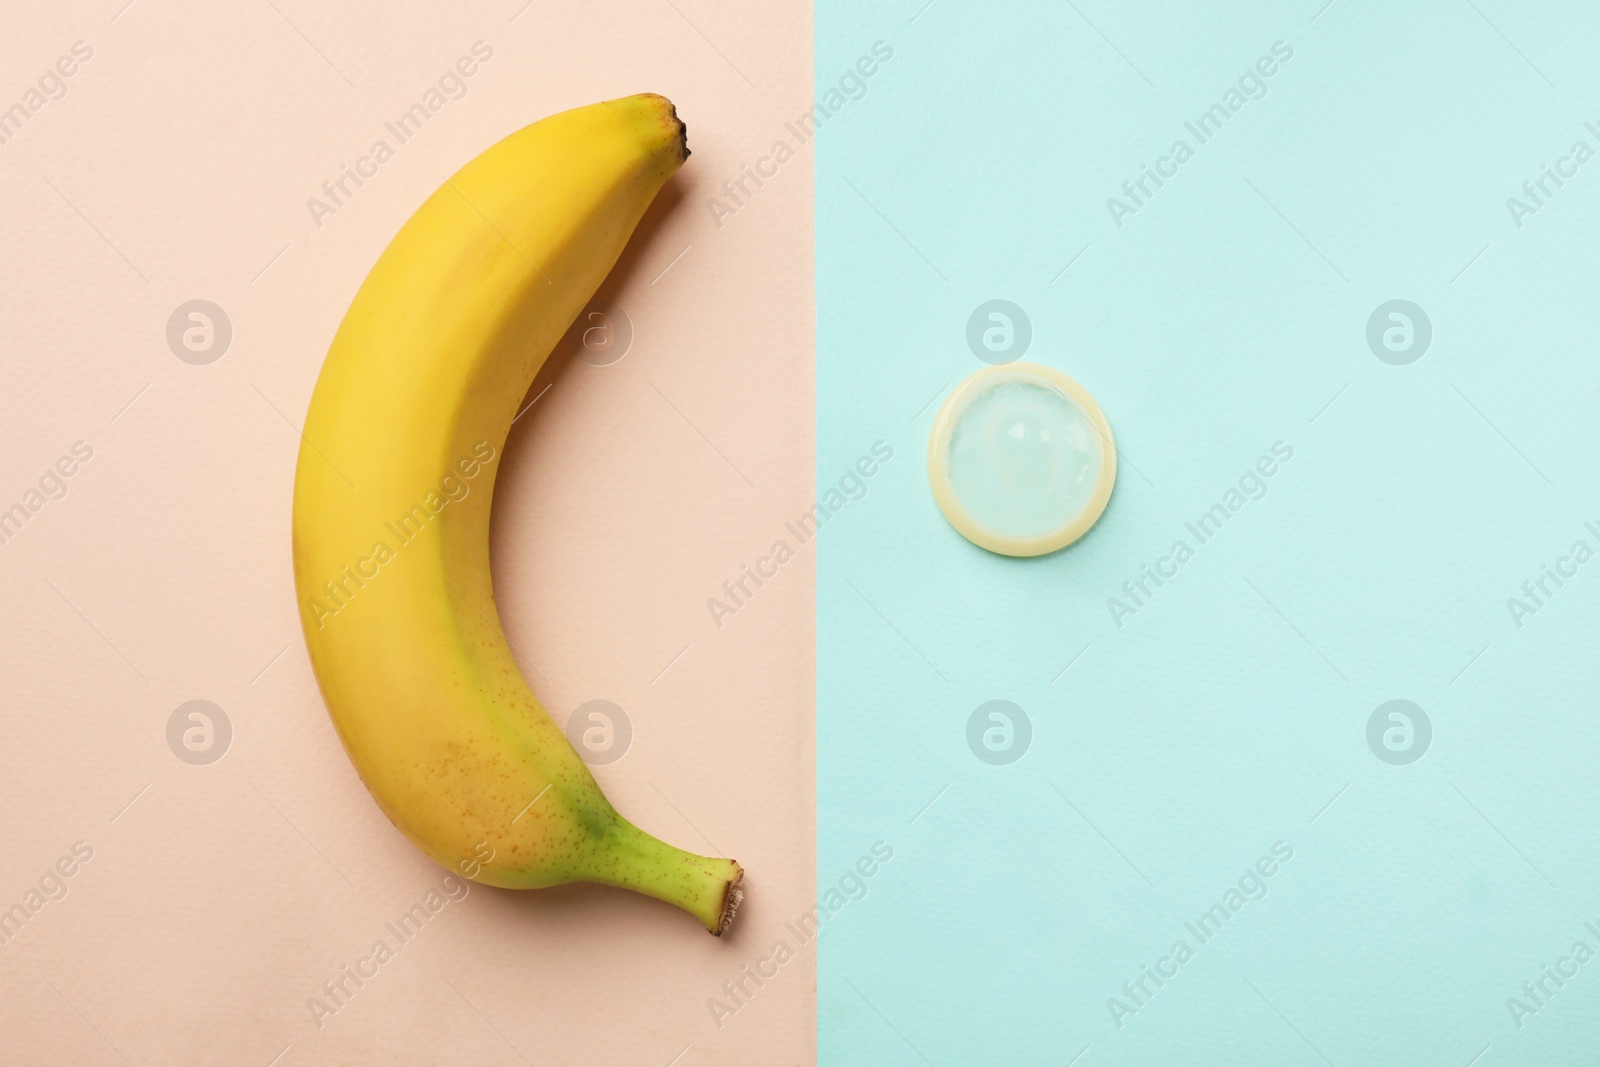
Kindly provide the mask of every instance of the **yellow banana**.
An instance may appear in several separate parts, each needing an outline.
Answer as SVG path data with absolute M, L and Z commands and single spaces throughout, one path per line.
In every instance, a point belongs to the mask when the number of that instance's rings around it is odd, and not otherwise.
M 309 405 L 297 467 L 293 518 L 294 566 L 302 625 L 320 689 L 346 751 L 384 813 L 436 862 L 488 885 L 526 889 L 587 880 L 637 890 L 688 910 L 717 935 L 728 929 L 740 898 L 741 867 L 732 860 L 701 857 L 663 843 L 622 819 L 525 683 L 500 625 L 489 570 L 490 508 L 499 455 L 518 405 L 541 365 L 614 264 L 648 204 L 688 155 L 683 126 L 667 99 L 647 93 L 572 110 L 539 121 L 489 148 L 445 182 L 402 227 L 362 284 L 333 341 Z

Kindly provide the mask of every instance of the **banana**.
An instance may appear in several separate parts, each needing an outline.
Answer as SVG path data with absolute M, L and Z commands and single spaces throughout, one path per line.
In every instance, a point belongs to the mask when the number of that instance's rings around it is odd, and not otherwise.
M 684 127 L 668 99 L 646 93 L 572 110 L 539 121 L 493 145 L 445 182 L 400 229 L 360 287 L 334 338 L 311 398 L 297 464 L 293 518 L 293 557 L 301 621 L 316 679 L 336 730 L 359 775 L 387 817 L 432 859 L 479 882 L 505 888 L 535 888 L 582 881 L 625 887 L 682 907 L 718 936 L 728 929 L 741 896 L 742 869 L 735 861 L 689 854 L 647 834 L 620 816 L 524 681 L 498 617 L 489 568 L 490 510 L 499 455 L 520 402 L 546 358 L 613 266 L 647 206 L 688 155 Z

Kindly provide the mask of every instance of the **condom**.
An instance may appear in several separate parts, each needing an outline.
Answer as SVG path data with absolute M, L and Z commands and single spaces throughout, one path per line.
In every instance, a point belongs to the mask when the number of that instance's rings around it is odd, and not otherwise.
M 959 384 L 938 411 L 929 440 L 928 471 L 934 497 L 943 515 L 958 532 L 979 547 L 1007 556 L 1035 556 L 1057 551 L 1082 537 L 1105 511 L 1115 479 L 1116 451 L 1109 424 L 1095 400 L 1080 384 L 1058 370 L 1038 364 L 1016 363 L 983 369 Z

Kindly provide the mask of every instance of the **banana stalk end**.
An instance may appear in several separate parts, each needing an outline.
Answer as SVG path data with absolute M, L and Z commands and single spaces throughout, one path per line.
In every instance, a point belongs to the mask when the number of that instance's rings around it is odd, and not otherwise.
M 742 885 L 744 874 L 743 868 L 734 862 L 735 872 L 725 889 L 719 923 L 716 928 L 711 930 L 712 936 L 721 937 L 731 928 L 738 908 L 744 897 L 744 889 Z

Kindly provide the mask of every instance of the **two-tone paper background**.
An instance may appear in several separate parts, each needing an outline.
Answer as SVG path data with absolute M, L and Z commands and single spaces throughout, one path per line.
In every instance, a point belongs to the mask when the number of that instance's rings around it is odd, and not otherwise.
M 26 1064 L 640 1063 L 645 1064 L 1585 1064 L 1600 1031 L 1600 883 L 1594 640 L 1600 617 L 1593 236 L 1600 221 L 1600 20 L 1584 5 L 1443 0 L 1394 8 L 1353 0 L 1198 8 L 1152 3 L 734 5 L 698 0 L 389 5 L 74 3 L 2 13 L 1 116 L 0 510 L 24 508 L 0 544 L 1 906 L 29 913 L 0 946 L 0 1062 Z M 355 288 L 398 225 L 453 169 L 504 134 L 555 110 L 638 91 L 664 92 L 686 118 L 692 152 L 601 294 L 623 352 L 564 350 L 531 390 L 499 471 L 493 551 L 500 613 L 556 720 L 605 713 L 624 751 L 588 754 L 616 806 L 652 833 L 745 863 L 750 891 L 735 937 L 719 942 L 655 901 L 585 886 L 528 895 L 451 887 L 373 806 L 336 741 L 308 667 L 293 606 L 287 521 L 299 428 L 322 355 Z M 923 466 L 928 426 L 948 389 L 992 360 L 1022 357 L 1061 368 L 1096 394 L 1118 438 L 1120 480 L 1103 520 L 1079 545 L 1041 560 L 1001 559 L 961 541 L 934 507 Z M 205 701 L 217 734 L 197 751 L 169 726 L 188 701 Z M 353 995 L 326 992 L 381 939 L 393 954 Z M 447 901 L 404 942 L 388 926 L 433 890 Z M 1027 351 L 974 348 L 996 306 Z M 197 306 L 217 332 L 183 339 Z

